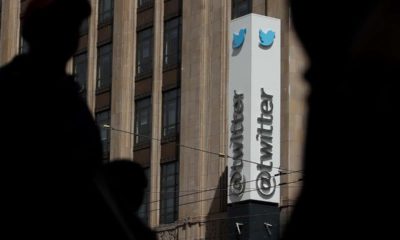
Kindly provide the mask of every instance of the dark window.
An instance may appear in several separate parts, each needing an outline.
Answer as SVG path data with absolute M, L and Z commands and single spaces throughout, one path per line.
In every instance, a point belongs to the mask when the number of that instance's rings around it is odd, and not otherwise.
M 100 134 L 103 150 L 103 156 L 104 160 L 109 158 L 110 138 L 110 110 L 100 112 L 96 113 L 96 121 L 98 125 L 100 130 Z
M 150 98 L 147 98 L 136 101 L 135 108 L 135 143 L 138 144 L 149 143 L 151 130 L 151 100 Z
M 179 89 L 176 89 L 163 93 L 163 125 L 162 129 L 163 137 L 174 136 L 179 132 L 180 112 L 180 106 L 179 102 L 180 98 L 180 93 Z
M 99 0 L 99 10 L 98 21 L 99 25 L 103 25 L 109 23 L 111 23 L 113 19 L 113 16 L 114 0 Z
M 97 79 L 96 90 L 100 90 L 102 89 L 109 88 L 111 85 L 112 73 L 112 46 L 111 44 L 107 44 L 102 46 L 98 48 L 98 60 Z
M 252 0 L 232 0 L 232 19 L 240 17 L 250 13 L 251 11 L 251 6 Z
M 177 219 L 178 209 L 178 162 L 174 161 L 169 163 L 163 164 L 161 166 L 161 183 L 160 206 L 160 223 L 163 224 L 173 223 Z
M 180 37 L 180 18 L 176 18 L 169 21 L 165 22 L 164 37 L 164 66 L 168 66 L 178 64 L 180 61 L 180 48 L 181 44 Z
M 80 27 L 79 33 L 80 31 L 80 36 L 86 35 L 88 32 L 88 18 L 84 19 Z
M 20 54 L 22 54 L 27 53 L 29 49 L 27 41 L 22 37 L 22 34 L 20 34 L 20 44 L 19 48 L 20 46 L 19 50 Z
M 73 61 L 73 68 L 74 78 L 76 82 L 80 85 L 80 92 L 84 98 L 86 97 L 87 77 L 87 52 L 74 56 Z
M 150 185 L 149 177 L 150 175 L 150 169 L 145 167 L 144 172 L 148 182 L 147 186 L 145 190 L 142 204 L 139 208 L 137 212 L 138 217 L 145 223 L 148 223 L 149 217 L 149 209 Z
M 149 6 L 153 5 L 153 0 L 138 0 L 138 8 L 146 7 Z
M 152 71 L 153 57 L 153 29 L 149 28 L 138 32 L 137 37 L 137 73 L 138 75 L 146 73 L 150 73 Z

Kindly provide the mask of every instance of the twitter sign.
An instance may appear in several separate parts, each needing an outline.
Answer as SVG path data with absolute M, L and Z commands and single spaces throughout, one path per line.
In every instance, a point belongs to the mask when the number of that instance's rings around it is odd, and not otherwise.
M 275 37 L 275 32 L 271 30 L 264 32 L 260 29 L 259 32 L 260 46 L 265 47 L 271 47 L 274 41 Z
M 232 46 L 235 50 L 236 49 L 240 48 L 243 44 L 245 40 L 246 33 L 247 31 L 245 27 L 244 29 L 240 29 L 239 33 L 237 34 L 234 33 L 233 36 Z
M 229 156 L 228 161 L 228 203 L 232 203 L 253 200 L 272 203 L 280 203 L 280 182 L 278 170 L 281 166 L 280 153 L 281 80 L 281 46 L 280 19 L 254 14 L 249 14 L 231 21 L 230 28 L 229 76 L 227 100 L 228 108 L 228 122 L 229 130 L 227 142 L 227 151 Z

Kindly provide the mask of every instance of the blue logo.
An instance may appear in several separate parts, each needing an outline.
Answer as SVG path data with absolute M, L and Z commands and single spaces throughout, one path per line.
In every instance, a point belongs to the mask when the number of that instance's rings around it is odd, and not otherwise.
M 274 41 L 275 37 L 275 32 L 271 31 L 271 30 L 265 33 L 260 29 L 259 31 L 260 45 L 263 47 L 271 47 Z
M 245 28 L 244 29 L 240 29 L 239 34 L 235 34 L 234 32 L 233 37 L 232 47 L 235 49 L 240 48 L 243 44 L 245 40 L 246 31 L 248 31 Z

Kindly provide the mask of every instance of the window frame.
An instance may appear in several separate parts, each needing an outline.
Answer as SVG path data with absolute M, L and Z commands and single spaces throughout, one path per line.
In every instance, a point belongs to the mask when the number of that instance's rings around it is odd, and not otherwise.
M 162 138 L 164 138 L 173 137 L 178 135 L 180 131 L 179 127 L 180 125 L 180 89 L 178 88 L 174 88 L 176 89 L 171 89 L 167 91 L 163 92 L 162 116 Z M 170 111 L 170 106 L 174 106 L 175 108 L 175 121 L 174 123 L 170 123 L 169 115 Z
M 103 159 L 109 159 L 110 155 L 110 144 L 111 136 L 110 127 L 106 127 L 105 125 L 111 126 L 111 113 L 110 109 L 106 109 L 98 112 L 96 112 L 95 116 L 96 124 L 98 125 L 100 132 L 100 137 L 102 145 L 103 157 Z M 99 119 L 99 117 L 103 114 L 107 114 L 107 115 L 104 119 Z M 103 134 L 104 132 L 106 137 L 105 137 L 103 141 Z
M 138 0 L 137 3 L 137 8 L 139 9 L 143 9 L 148 8 L 154 6 L 154 0 Z M 142 3 L 140 2 L 143 1 Z
M 160 189 L 160 224 L 168 224 L 172 223 L 176 221 L 178 217 L 179 205 L 178 190 L 179 192 L 179 161 L 174 161 L 170 162 L 161 164 L 161 173 L 160 182 L 161 180 Z M 171 166 L 173 164 L 173 174 L 168 174 L 168 170 L 167 167 Z M 174 184 L 168 184 L 169 177 L 174 177 Z M 169 206 L 170 199 L 173 199 L 173 206 Z
M 245 15 L 250 13 L 252 12 L 252 8 L 253 2 L 252 0 L 232 0 L 231 18 L 233 19 L 238 18 Z M 245 5 L 247 5 L 247 11 L 243 12 L 241 12 L 239 8 L 242 4 Z
M 148 167 L 143 169 L 145 177 L 146 177 L 148 183 L 144 191 L 143 201 L 141 205 L 137 211 L 137 215 L 143 222 L 147 224 L 149 221 L 149 212 L 150 208 L 149 204 L 150 196 L 150 168 Z
M 96 84 L 96 93 L 101 92 L 104 90 L 108 90 L 111 88 L 112 84 L 112 71 L 113 51 L 113 46 L 111 42 L 102 45 L 97 48 L 98 52 L 97 61 Z M 109 63 L 107 67 L 109 68 L 109 72 L 106 78 L 103 78 L 103 72 L 102 70 L 103 68 L 101 64 L 103 63 L 102 61 L 102 57 L 107 56 L 109 53 L 108 57 Z M 105 49 L 108 47 L 110 49 Z
M 136 57 L 136 74 L 137 76 L 141 76 L 149 74 L 152 74 L 153 68 L 154 48 L 153 43 L 154 45 L 154 36 L 153 27 L 147 27 L 149 28 L 142 29 L 138 31 L 137 32 L 137 36 Z M 139 55 L 143 54 L 144 49 L 141 47 L 148 42 L 149 48 L 149 55 L 148 60 L 147 60 Z M 148 36 L 144 35 L 148 32 Z M 143 35 L 145 36 L 140 36 Z
M 86 97 L 87 90 L 88 72 L 88 55 L 87 51 L 83 51 L 73 56 L 73 68 L 74 80 L 79 84 L 80 88 L 80 94 L 84 97 Z M 84 67 L 81 69 L 85 69 L 83 74 L 77 74 L 77 70 L 80 69 L 77 67 L 80 62 L 81 65 L 82 63 Z M 83 82 L 81 81 L 80 80 L 79 76 L 83 75 L 84 81 Z
M 110 24 L 113 22 L 114 14 L 114 0 L 99 0 L 98 7 L 98 26 L 101 27 L 105 25 Z M 105 9 L 106 4 L 104 4 L 104 1 L 110 1 L 110 9 Z M 106 16 L 106 14 L 108 14 L 111 16 Z
M 137 145 L 141 146 L 142 145 L 146 145 L 150 143 L 151 134 L 152 126 L 152 117 L 151 119 L 152 111 L 152 102 L 151 97 L 144 97 L 146 98 L 142 98 L 135 101 L 135 117 L 134 140 L 135 146 Z M 147 129 L 139 129 L 139 126 L 143 126 L 144 125 L 139 122 L 142 118 L 141 119 L 142 114 L 147 117 Z
M 182 28 L 182 21 L 180 16 L 166 20 L 164 23 L 164 34 L 163 41 L 164 39 L 163 48 L 163 64 L 164 68 L 167 68 L 173 66 L 179 65 L 181 61 L 181 52 L 182 40 L 181 36 Z M 168 47 L 172 45 L 168 44 L 173 39 L 169 38 L 168 37 L 168 35 L 173 33 L 174 29 L 175 30 L 177 31 L 177 35 L 176 44 L 177 42 L 176 50 L 171 54 L 166 53 L 167 50 L 168 52 Z M 170 61 L 169 58 L 172 58 L 175 57 L 175 61 Z M 173 24 L 172 23 L 176 22 L 176 25 Z M 170 26 L 167 25 L 171 24 Z M 172 39 L 169 41 L 167 40 Z

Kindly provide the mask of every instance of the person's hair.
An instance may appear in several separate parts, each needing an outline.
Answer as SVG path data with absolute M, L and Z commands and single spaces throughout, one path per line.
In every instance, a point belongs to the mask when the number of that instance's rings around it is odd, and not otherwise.
M 74 51 L 73 47 L 79 36 L 79 28 L 85 18 L 86 18 L 90 15 L 91 11 L 90 3 L 86 0 L 31 0 L 28 5 L 24 15 L 22 26 L 22 36 L 28 43 L 30 47 L 34 46 L 36 48 L 47 48 L 49 43 L 57 42 L 61 49 L 67 46 L 67 50 L 60 49 L 71 54 L 70 51 Z

